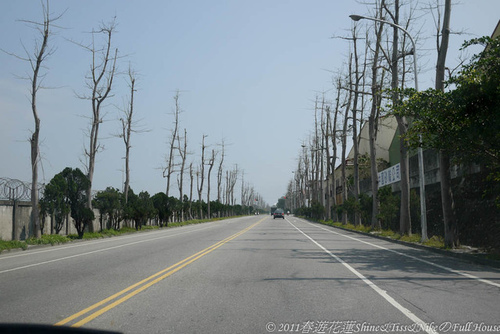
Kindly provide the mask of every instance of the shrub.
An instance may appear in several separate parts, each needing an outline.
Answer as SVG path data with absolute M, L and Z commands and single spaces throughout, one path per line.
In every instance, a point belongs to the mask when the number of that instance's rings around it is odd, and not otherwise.
M 9 250 L 13 249 L 22 248 L 23 250 L 27 249 L 28 246 L 26 242 L 22 241 L 15 240 L 9 241 L 0 240 L 0 252 L 4 251 L 5 250 Z
M 40 239 L 38 239 L 34 237 L 32 237 L 26 240 L 26 243 L 30 245 L 46 245 L 51 244 L 49 245 L 62 244 L 71 241 L 71 239 L 65 236 L 60 235 L 56 234 L 53 234 L 49 235 L 42 235 Z
M 399 214 L 400 201 L 399 197 L 393 194 L 391 187 L 386 186 L 379 189 L 380 208 L 378 217 L 381 221 L 381 225 L 382 229 L 396 229 L 397 221 Z

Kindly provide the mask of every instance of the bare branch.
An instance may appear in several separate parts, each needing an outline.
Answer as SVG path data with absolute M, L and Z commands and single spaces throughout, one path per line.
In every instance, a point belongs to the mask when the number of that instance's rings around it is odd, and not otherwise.
M 82 94 L 77 94 L 78 98 L 91 101 L 92 111 L 89 133 L 89 148 L 84 150 L 87 157 L 87 175 L 90 181 L 87 191 L 87 207 L 92 208 L 91 196 L 92 192 L 92 183 L 93 179 L 96 154 L 104 149 L 104 145 L 99 144 L 99 127 L 104 121 L 106 114 L 102 114 L 102 110 L 105 101 L 114 96 L 111 93 L 114 79 L 117 74 L 118 49 L 112 47 L 112 38 L 113 34 L 116 30 L 116 17 L 114 17 L 110 23 L 106 24 L 102 23 L 99 29 L 91 31 L 91 37 L 92 41 L 88 46 L 81 43 L 74 43 L 91 53 L 91 63 L 89 72 L 85 77 L 85 84 L 90 92 L 88 95 Z M 96 47 L 95 37 L 98 35 L 104 35 L 103 44 L 102 48 Z
M 31 192 L 32 215 L 35 227 L 35 237 L 41 238 L 41 226 L 39 217 L 38 180 L 38 165 L 41 159 L 39 137 L 41 123 L 37 107 L 37 94 L 45 77 L 41 70 L 45 69 L 44 64 L 48 57 L 52 55 L 55 49 L 49 49 L 48 46 L 49 37 L 52 35 L 51 30 L 51 23 L 62 16 L 53 17 L 49 14 L 49 1 L 47 0 L 45 5 L 42 1 L 43 22 L 20 20 L 33 28 L 39 33 L 39 37 L 35 39 L 35 43 L 32 54 L 21 40 L 21 45 L 27 57 L 22 57 L 16 54 L 3 50 L 1 51 L 16 58 L 29 63 L 31 71 L 25 79 L 30 82 L 30 103 L 35 125 L 33 130 L 29 139 L 31 150 L 32 187 Z

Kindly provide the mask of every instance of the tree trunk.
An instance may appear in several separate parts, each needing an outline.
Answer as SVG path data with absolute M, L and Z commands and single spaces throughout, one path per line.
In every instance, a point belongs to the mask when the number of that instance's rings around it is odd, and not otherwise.
M 92 209 L 92 188 L 96 155 L 100 147 L 98 140 L 99 126 L 103 121 L 100 116 L 101 107 L 103 102 L 108 98 L 111 90 L 115 74 L 118 50 L 115 48 L 114 57 L 111 53 L 111 45 L 112 35 L 117 24 L 113 21 L 108 25 L 103 25 L 99 30 L 91 32 L 93 36 L 97 33 L 102 33 L 106 35 L 106 45 L 102 50 L 102 63 L 96 64 L 96 56 L 101 50 L 97 50 L 93 43 L 91 48 L 82 46 L 91 52 L 92 56 L 91 73 L 91 83 L 87 86 L 92 92 L 91 96 L 86 98 L 91 100 L 92 108 L 92 122 L 90 134 L 89 148 L 86 154 L 88 158 L 87 175 L 89 181 L 89 185 L 86 190 L 87 200 L 87 208 Z M 93 222 L 89 222 L 89 231 L 94 232 Z
M 348 98 L 344 115 L 344 120 L 342 134 L 342 163 L 341 167 L 342 179 L 342 203 L 344 207 L 346 203 L 348 198 L 347 178 L 346 173 L 346 166 L 347 162 L 346 151 L 347 132 L 348 126 L 349 114 L 352 98 L 352 53 L 349 60 L 348 93 Z M 348 223 L 347 210 L 346 212 L 345 207 L 342 211 L 342 224 L 345 225 Z
M 217 200 L 219 203 L 223 203 L 222 196 L 222 188 L 223 170 L 223 166 L 225 155 L 225 145 L 224 140 L 222 140 L 221 145 L 221 159 L 219 163 L 217 175 Z
M 397 116 L 398 127 L 400 134 L 400 153 L 401 179 L 400 183 L 401 191 L 400 222 L 400 235 L 411 235 L 411 227 L 410 204 L 410 192 L 409 169 L 409 160 L 407 147 L 404 139 L 401 134 L 406 133 L 407 129 L 406 118 Z
M 32 220 L 34 224 L 34 234 L 37 239 L 41 238 L 40 213 L 39 207 L 38 186 L 38 172 L 39 142 L 39 138 L 40 120 L 35 115 L 35 130 L 30 141 L 31 147 L 31 153 L 32 175 L 31 196 L 32 216 Z M 36 113 L 34 110 L 34 116 Z
M 39 87 L 38 79 L 39 73 L 43 60 L 47 57 L 46 53 L 49 35 L 50 21 L 49 5 L 47 1 L 46 7 L 42 4 L 44 15 L 43 29 L 41 30 L 42 36 L 42 42 L 39 50 L 35 51 L 36 59 L 28 57 L 33 69 L 33 75 L 31 79 L 31 104 L 35 127 L 30 142 L 31 161 L 32 173 L 31 197 L 32 215 L 32 220 L 34 228 L 34 234 L 36 238 L 41 238 L 40 213 L 38 191 L 38 163 L 40 154 L 39 147 L 40 119 L 38 115 L 36 100 L 37 94 Z
M 376 126 L 375 122 L 377 121 L 372 113 L 369 118 L 370 159 L 371 182 L 372 194 L 372 207 L 371 228 L 379 230 L 381 227 L 380 222 L 378 217 L 379 211 L 378 182 L 378 174 L 376 156 L 376 149 L 375 145 L 376 139 Z
M 189 206 L 189 218 L 192 219 L 193 219 L 192 207 L 193 197 L 194 176 L 193 164 L 191 162 L 189 167 L 190 173 L 190 187 Z
M 212 155 L 209 161 L 209 168 L 207 178 L 207 211 L 208 219 L 212 218 L 211 217 L 210 198 L 210 191 L 211 175 L 212 169 L 214 165 L 216 156 L 215 150 L 212 150 Z
M 203 219 L 202 200 L 202 193 L 204 184 L 204 180 L 205 160 L 205 147 L 206 149 L 205 143 L 205 139 L 208 135 L 202 135 L 202 142 L 201 159 L 199 177 L 200 183 L 199 181 L 198 187 L 199 209 L 199 219 Z
M 97 152 L 98 148 L 97 141 L 98 143 L 99 118 L 99 106 L 96 112 L 96 107 L 93 107 L 94 111 L 94 119 L 90 135 L 90 140 L 88 160 L 88 172 L 87 176 L 89 180 L 89 185 L 86 190 L 87 206 L 90 209 L 92 209 L 92 188 L 93 178 L 95 166 L 95 159 Z M 89 226 L 89 231 L 94 232 L 93 224 L 91 223 Z
M 445 246 L 447 247 L 454 248 L 459 246 L 459 241 L 456 217 L 454 211 L 454 205 L 453 194 L 451 186 L 450 164 L 450 160 L 448 152 L 441 150 L 439 154 L 440 167 L 439 171 L 441 182 L 441 196 L 443 217 Z M 451 4 L 451 0 L 445 0 L 445 10 L 443 20 L 441 43 L 438 42 L 438 58 L 436 68 L 436 80 L 435 85 L 437 90 L 444 90 L 445 68 L 446 58 L 448 46 L 450 30 Z
M 178 138 L 178 142 L 179 146 L 178 145 L 179 154 L 181 157 L 181 166 L 179 174 L 179 180 L 178 184 L 179 190 L 179 200 L 182 206 L 183 206 L 183 188 L 185 164 L 187 156 L 187 131 L 188 130 L 184 129 L 184 144 L 182 149 L 180 146 L 180 138 Z M 184 207 L 181 211 L 181 216 L 180 220 L 184 222 Z
M 175 104 L 174 117 L 174 128 L 172 131 L 171 142 L 170 140 L 169 155 L 167 165 L 163 172 L 163 177 L 167 179 L 166 184 L 166 194 L 168 198 L 169 194 L 171 176 L 174 171 L 174 155 L 175 143 L 178 138 L 177 132 L 178 134 L 179 119 L 180 111 L 181 113 L 179 102 L 180 93 L 181 92 L 177 91 L 174 97 Z
M 410 199 L 409 168 L 409 160 L 407 147 L 403 138 L 407 130 L 407 122 L 404 117 L 396 116 L 400 138 L 400 153 L 401 179 L 400 183 L 401 191 L 400 222 L 400 233 L 403 235 L 411 235 Z M 391 88 L 393 90 L 392 99 L 393 105 L 399 105 L 399 96 L 396 90 L 397 90 L 399 84 L 398 53 L 399 37 L 398 39 L 399 28 L 393 26 L 393 46 L 391 58 L 391 75 L 392 73 Z M 394 4 L 395 8 L 393 15 L 394 19 L 394 24 L 399 24 L 399 0 L 395 0 Z
M 354 71 L 355 77 L 354 92 L 354 96 L 352 112 L 353 123 L 352 127 L 353 149 L 354 156 L 353 157 L 353 169 L 354 167 L 353 175 L 354 183 L 353 187 L 354 199 L 359 204 L 360 185 L 359 187 L 359 161 L 358 163 L 359 155 L 358 126 L 357 112 L 359 95 L 359 83 L 360 79 L 359 70 L 359 63 L 357 51 L 357 39 L 355 27 L 353 33 L 354 55 L 354 59 L 355 67 Z M 359 211 L 357 206 L 354 213 L 354 225 L 356 226 L 361 224 L 361 219 Z
M 337 122 L 340 106 L 341 83 L 340 76 L 337 82 L 337 93 L 335 109 L 332 132 L 331 141 L 333 149 L 333 154 L 331 162 L 332 180 L 332 185 L 333 207 L 334 205 L 336 208 L 337 202 L 336 179 L 335 171 L 335 167 L 337 156 L 338 151 L 337 146 Z M 333 219 L 338 222 L 338 217 L 336 209 L 333 215 Z
M 135 78 L 132 72 L 129 67 L 129 75 L 130 81 L 131 95 L 129 109 L 128 113 L 126 113 L 127 120 L 126 121 L 126 127 L 122 121 L 124 141 L 126 149 L 125 162 L 125 182 L 124 189 L 125 203 L 129 202 L 128 201 L 128 195 L 130 184 L 130 177 L 129 158 L 131 145 L 130 144 L 131 133 L 132 129 L 133 111 L 134 102 L 135 82 Z
M 381 23 L 376 31 L 376 43 L 373 57 L 372 72 L 372 83 L 371 87 L 372 95 L 372 102 L 369 120 L 369 133 L 370 155 L 371 184 L 372 192 L 372 208 L 371 227 L 378 230 L 382 228 L 378 217 L 380 204 L 378 194 L 378 173 L 377 166 L 376 143 L 378 128 L 380 101 L 380 90 L 378 84 L 378 62 L 380 47 L 381 37 L 383 29 L 383 25 Z
M 331 220 L 331 209 L 332 203 L 331 180 L 330 175 L 332 175 L 332 166 L 331 159 L 333 158 L 330 153 L 330 143 L 329 139 L 332 135 L 331 122 L 331 111 L 328 105 L 325 107 L 326 119 L 326 124 L 324 125 L 323 136 L 325 145 L 326 157 L 326 190 L 324 195 L 324 199 L 326 197 L 325 207 L 326 215 L 326 220 Z

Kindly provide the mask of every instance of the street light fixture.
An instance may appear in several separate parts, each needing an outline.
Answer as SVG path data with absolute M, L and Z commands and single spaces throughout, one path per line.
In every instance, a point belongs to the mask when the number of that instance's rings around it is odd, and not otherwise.
M 425 191 L 425 178 L 424 169 L 423 154 L 423 150 L 420 145 L 418 148 L 419 178 L 420 192 L 421 212 L 422 241 L 426 241 L 427 237 L 426 205 L 425 198 L 426 198 Z M 353 21 L 359 21 L 363 19 L 369 20 L 381 23 L 384 23 L 401 30 L 408 36 L 411 42 L 413 47 L 414 69 L 414 80 L 415 90 L 418 92 L 417 62 L 416 47 L 415 41 L 409 32 L 401 26 L 391 22 L 384 20 L 376 18 L 371 17 L 367 17 L 353 14 L 349 16 Z M 421 142 L 421 135 L 418 136 Z

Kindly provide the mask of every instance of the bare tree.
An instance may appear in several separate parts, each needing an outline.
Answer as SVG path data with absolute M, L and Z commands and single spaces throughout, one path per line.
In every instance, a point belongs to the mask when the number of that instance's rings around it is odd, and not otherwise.
M 352 41 L 352 51 L 349 56 L 347 82 L 341 88 L 349 93 L 345 104 L 344 119 L 342 134 L 342 163 L 341 168 L 342 176 L 343 204 L 348 200 L 348 192 L 346 170 L 347 163 L 346 156 L 346 146 L 347 140 L 349 113 L 351 113 L 352 123 L 350 130 L 352 130 L 353 154 L 352 162 L 353 164 L 353 193 L 355 201 L 358 201 L 360 192 L 359 183 L 359 145 L 360 139 L 358 131 L 361 127 L 363 117 L 364 97 L 366 93 L 362 91 L 365 85 L 366 55 L 365 51 L 365 60 L 361 68 L 359 62 L 360 57 L 358 53 L 357 41 L 359 38 L 357 34 L 357 25 L 355 24 L 352 29 L 352 36 L 348 38 L 343 38 Z M 359 210 L 355 210 L 354 215 L 354 224 L 359 225 L 361 221 Z M 347 224 L 347 213 L 344 209 L 342 219 L 343 224 Z
M 241 176 L 241 205 L 243 206 L 247 206 L 249 187 L 245 186 L 244 177 L 245 172 L 242 169 Z
M 322 148 L 319 130 L 320 126 L 320 122 L 318 122 L 318 112 L 320 109 L 318 105 L 318 98 L 316 95 L 314 110 L 314 133 L 312 137 L 310 137 L 310 149 L 311 157 L 312 165 L 311 163 L 312 169 L 311 178 L 313 181 L 311 185 L 313 194 L 311 199 L 320 204 L 320 182 L 322 182 L 320 175 L 321 166 L 320 165 L 321 159 L 320 157 Z
M 110 97 L 114 79 L 116 74 L 116 64 L 118 56 L 118 48 L 112 49 L 112 36 L 116 29 L 116 17 L 112 21 L 106 24 L 102 23 L 99 29 L 91 31 L 92 41 L 89 45 L 77 44 L 91 53 L 92 61 L 89 74 L 86 77 L 86 87 L 92 92 L 88 95 L 81 95 L 79 98 L 91 101 L 92 109 L 91 122 L 89 132 L 89 146 L 85 150 L 87 176 L 90 182 L 87 191 L 87 207 L 92 209 L 92 185 L 95 167 L 96 155 L 102 148 L 99 142 L 99 130 L 100 126 L 103 122 L 102 108 L 105 101 Z M 96 47 L 95 38 L 100 35 L 104 35 L 104 45 L 101 47 Z M 89 227 L 93 230 L 92 223 Z
M 35 124 L 35 128 L 30 139 L 31 151 L 32 181 L 31 194 L 32 218 L 34 222 L 36 238 L 41 238 L 41 233 L 38 203 L 38 172 L 39 150 L 39 143 L 40 121 L 38 114 L 36 102 L 36 97 L 38 90 L 40 87 L 38 81 L 39 72 L 42 62 L 51 53 L 49 52 L 45 55 L 48 41 L 50 24 L 50 18 L 48 10 L 49 5 L 47 0 L 46 9 L 43 5 L 44 17 L 44 21 L 42 35 L 42 42 L 40 47 L 35 47 L 34 58 L 28 53 L 28 57 L 33 71 L 31 78 L 31 106 Z
M 189 206 L 189 215 L 190 219 L 193 219 L 192 207 L 193 197 L 194 177 L 194 172 L 193 163 L 191 162 L 189 166 L 190 184 Z
M 304 157 L 303 155 L 305 150 L 305 146 L 302 147 L 302 152 L 299 156 L 296 170 L 294 172 L 295 189 L 296 199 L 296 208 L 302 207 L 305 206 L 305 192 L 304 177 L 305 179 L 304 172 Z
M 141 127 L 138 123 L 139 121 L 134 118 L 134 96 L 136 91 L 136 73 L 129 65 L 128 74 L 128 83 L 130 90 L 130 98 L 125 108 L 122 110 L 123 116 L 120 120 L 121 124 L 121 132 L 118 137 L 122 138 L 125 145 L 125 178 L 124 189 L 125 203 L 128 203 L 128 194 L 130 186 L 130 169 L 129 164 L 130 160 L 131 136 L 132 133 L 139 133 L 148 132 L 149 130 Z
M 295 203 L 295 200 L 294 181 L 292 178 L 289 182 L 287 187 L 286 198 L 287 199 L 286 208 L 291 210 L 293 213 L 295 209 L 294 205 Z
M 377 137 L 381 102 L 382 99 L 381 94 L 382 84 L 378 84 L 378 70 L 380 66 L 379 61 L 379 54 L 381 47 L 381 41 L 383 28 L 383 24 L 379 24 L 375 22 L 375 44 L 373 52 L 371 79 L 371 85 L 372 101 L 369 119 L 369 131 L 370 163 L 371 177 L 372 199 L 372 209 L 371 226 L 375 229 L 380 229 L 381 227 L 380 221 L 378 217 L 380 204 L 378 194 L 378 175 L 377 164 L 376 145 L 375 145 Z M 382 0 L 382 4 L 377 11 L 377 17 L 381 18 L 382 12 L 382 7 L 386 1 Z M 383 79 L 379 82 L 383 82 Z
M 234 207 L 235 201 L 234 192 L 234 188 L 236 184 L 239 172 L 238 165 L 235 165 L 232 171 L 226 171 L 226 205 L 233 205 Z
M 223 166 L 225 155 L 225 143 L 223 138 L 220 145 L 221 147 L 221 158 L 219 162 L 218 170 L 217 175 L 217 200 L 219 203 L 223 203 L 221 196 L 222 185 L 223 173 Z
M 205 170 L 205 150 L 206 148 L 205 143 L 205 139 L 208 135 L 202 135 L 201 152 L 201 157 L 200 168 L 198 172 L 198 183 L 197 191 L 198 189 L 199 209 L 199 219 L 203 219 L 202 202 L 202 193 L 204 184 Z
M 456 218 L 454 212 L 454 203 L 450 177 L 450 154 L 442 149 L 439 153 L 440 168 L 439 172 L 441 181 L 441 193 L 444 228 L 445 246 L 453 248 L 459 246 L 458 230 Z M 437 26 L 436 42 L 438 54 L 436 69 L 436 77 L 435 86 L 436 90 L 444 91 L 444 86 L 446 62 L 446 58 L 450 32 L 451 0 L 445 0 L 442 30 L 439 32 L 439 22 Z M 424 241 L 424 230 L 421 237 Z M 427 239 L 426 231 L 425 229 L 425 239 Z M 438 17 L 442 16 L 438 12 Z M 436 8 L 439 10 L 439 4 Z M 438 39 L 441 34 L 441 40 Z
M 323 201 L 325 201 L 326 220 L 331 220 L 331 200 L 332 194 L 331 190 L 330 175 L 333 175 L 330 160 L 331 162 L 332 157 L 330 151 L 330 142 L 329 140 L 332 135 L 331 122 L 331 109 L 330 105 L 326 105 L 324 109 L 325 117 L 324 121 L 322 124 L 322 135 L 326 157 L 326 188 L 324 192 Z
M 38 183 L 38 166 L 40 159 L 39 137 L 40 133 L 40 125 L 41 123 L 37 107 L 37 93 L 42 87 L 42 83 L 45 76 L 41 71 L 47 58 L 53 54 L 55 50 L 48 47 L 49 38 L 52 34 L 51 28 L 54 21 L 58 20 L 63 14 L 56 17 L 51 17 L 49 10 L 49 1 L 47 0 L 45 4 L 42 1 L 43 23 L 39 22 L 26 20 L 20 20 L 37 30 L 39 34 L 39 38 L 35 40 L 34 50 L 31 52 L 23 45 L 24 50 L 26 55 L 24 57 L 8 52 L 2 50 L 3 52 L 29 63 L 31 68 L 30 76 L 26 78 L 30 83 L 30 99 L 31 109 L 34 120 L 34 129 L 29 140 L 30 144 L 32 179 L 31 193 L 32 221 L 34 224 L 34 234 L 36 238 L 40 238 L 42 233 L 40 221 Z
M 328 128 L 330 132 L 329 137 L 331 141 L 332 149 L 333 151 L 331 156 L 327 158 L 329 170 L 328 174 L 329 176 L 331 172 L 331 184 L 328 188 L 332 195 L 333 201 L 329 202 L 328 211 L 331 212 L 330 204 L 334 206 L 337 204 L 336 191 L 336 184 L 335 165 L 337 158 L 338 151 L 337 144 L 337 124 L 340 108 L 340 100 L 342 88 L 341 85 L 341 78 L 339 77 L 337 81 L 337 95 L 335 100 L 334 115 L 332 124 Z M 336 213 L 334 219 L 338 220 Z M 331 118 L 331 116 L 328 117 Z
M 173 113 L 174 119 L 174 127 L 171 131 L 170 142 L 168 143 L 169 147 L 169 152 L 167 162 L 167 166 L 163 170 L 163 177 L 167 179 L 166 186 L 166 194 L 168 198 L 169 193 L 171 176 L 174 172 L 174 168 L 175 166 L 174 161 L 175 157 L 174 156 L 176 147 L 176 143 L 178 139 L 179 116 L 182 111 L 180 107 L 179 99 L 180 97 L 180 93 L 178 89 L 174 96 L 175 106 Z
M 396 115 L 400 137 L 400 152 L 401 182 L 400 180 L 401 192 L 400 221 L 400 233 L 403 235 L 411 235 L 410 199 L 409 164 L 409 158 L 408 149 L 404 137 L 408 129 L 408 122 L 405 116 Z M 386 56 L 390 65 L 390 69 L 392 76 L 391 84 L 392 94 L 392 101 L 393 105 L 399 105 L 400 97 L 397 91 L 399 84 L 399 72 L 398 61 L 401 57 L 404 61 L 404 56 L 411 54 L 411 52 L 405 52 L 399 53 L 398 49 L 401 44 L 399 42 L 399 28 L 393 26 L 392 54 Z M 385 3 L 383 6 L 384 10 L 390 17 L 394 24 L 399 25 L 400 15 L 400 5 L 399 0 L 394 0 L 394 11 L 391 11 Z M 404 77 L 401 82 L 404 84 Z M 403 75 L 404 73 L 404 64 L 403 66 Z
M 217 154 L 217 152 L 213 149 L 212 148 L 212 153 L 208 163 L 209 167 L 208 173 L 207 176 L 207 210 L 208 218 L 211 218 L 210 201 L 211 174 L 215 161 Z
M 247 183 L 246 187 L 247 189 L 246 191 L 247 195 L 246 202 L 245 206 L 249 209 L 248 213 L 252 213 L 250 212 L 250 208 L 256 209 L 254 205 L 255 204 L 257 195 L 256 195 L 254 187 Z
M 303 168 L 302 177 L 302 185 L 304 193 L 303 192 L 304 200 L 304 206 L 309 206 L 310 204 L 311 196 L 311 192 L 310 179 L 311 181 L 310 171 L 312 174 L 312 166 L 311 168 L 312 163 L 309 157 L 308 147 L 304 144 L 302 146 L 303 150 L 302 155 Z
M 359 155 L 358 126 L 358 106 L 360 95 L 360 82 L 363 75 L 360 71 L 358 50 L 357 45 L 357 36 L 356 25 L 355 25 L 352 32 L 353 49 L 354 71 L 350 73 L 350 77 L 354 73 L 354 85 L 349 88 L 354 90 L 352 112 L 352 129 L 353 151 L 353 175 L 354 183 L 353 192 L 355 201 L 358 201 L 360 192 L 359 183 L 359 165 L 358 161 Z M 361 224 L 360 216 L 358 210 L 356 210 L 354 216 L 354 225 L 358 225 Z
M 319 183 L 318 200 L 323 208 L 322 218 L 330 219 L 331 212 L 330 208 L 331 204 L 330 198 L 331 194 L 330 189 L 330 180 L 329 176 L 331 172 L 329 167 L 331 167 L 329 162 L 331 158 L 329 137 L 331 136 L 331 108 L 325 97 L 325 92 L 323 92 L 319 109 L 320 113 L 320 122 L 319 127 L 317 126 L 316 134 L 317 148 L 316 147 L 317 155 L 317 160 L 319 175 Z M 325 166 L 326 168 L 326 183 L 325 180 Z
M 179 196 L 179 200 L 182 204 L 183 200 L 183 192 L 184 174 L 186 159 L 188 154 L 187 149 L 187 130 L 185 129 L 184 128 L 183 145 L 181 148 L 181 138 L 178 136 L 177 140 L 178 144 L 177 148 L 179 153 L 180 158 L 181 156 L 181 161 L 178 179 Z M 184 219 L 184 210 L 181 210 L 181 221 L 185 220 Z
M 343 199 L 342 203 L 345 204 L 348 198 L 348 192 L 346 170 L 347 162 L 347 158 L 346 154 L 347 146 L 348 124 L 349 116 L 352 100 L 353 90 L 349 88 L 352 87 L 352 59 L 353 57 L 351 53 L 349 61 L 349 71 L 347 87 L 348 87 L 348 96 L 345 105 L 342 134 L 342 154 L 341 152 L 342 160 L 341 165 L 342 199 Z M 346 210 L 342 210 L 342 224 L 347 224 L 348 219 Z

